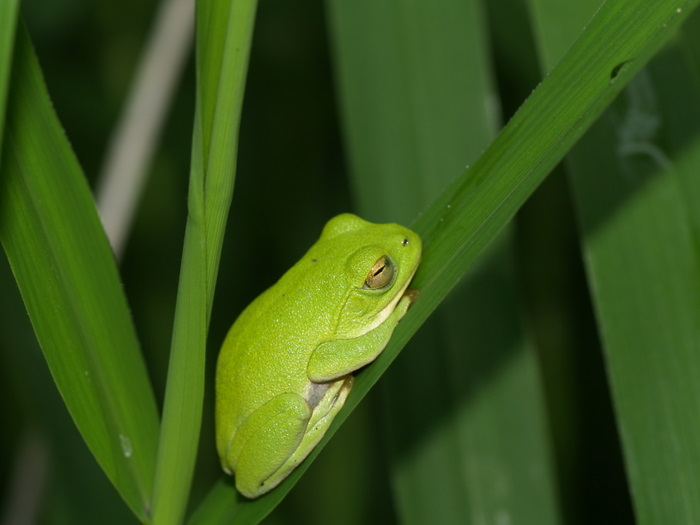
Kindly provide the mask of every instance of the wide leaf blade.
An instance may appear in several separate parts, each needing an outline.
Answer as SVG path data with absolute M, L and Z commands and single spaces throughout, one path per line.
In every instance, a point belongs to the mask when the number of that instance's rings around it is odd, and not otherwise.
M 96 459 L 136 515 L 144 521 L 148 513 L 155 461 L 158 427 L 156 405 L 119 279 L 115 262 L 100 223 L 91 194 L 78 164 L 51 106 L 31 44 L 24 28 L 19 28 L 17 36 L 0 177 L 0 237 L 52 375 L 76 424 Z
M 514 273 L 510 263 L 512 236 L 507 235 L 482 256 L 474 269 L 424 325 L 382 381 L 387 410 L 382 427 L 386 429 L 398 512 L 404 523 L 477 523 L 484 516 L 517 516 L 522 523 L 556 523 L 556 507 L 548 455 L 549 445 L 543 422 L 544 409 L 534 354 L 518 319 Z M 464 166 L 473 162 L 493 138 L 499 123 L 493 101 L 498 99 L 489 67 L 490 53 L 486 20 L 481 2 L 447 1 L 435 4 L 394 2 L 340 1 L 330 2 L 348 146 L 360 211 L 375 220 L 409 223 L 419 210 L 427 206 Z
M 570 154 L 568 163 L 583 234 L 583 248 L 610 379 L 634 508 L 638 523 L 694 523 L 700 521 L 700 418 L 698 412 L 700 357 L 698 330 L 700 323 L 700 255 L 696 239 L 700 226 L 700 105 L 697 49 L 700 20 L 696 12 L 678 37 L 633 80 L 622 95 Z M 558 55 L 557 51 L 567 44 L 567 28 L 571 30 L 570 20 L 547 18 L 552 2 L 532 0 L 533 12 L 538 20 L 545 66 L 552 66 Z

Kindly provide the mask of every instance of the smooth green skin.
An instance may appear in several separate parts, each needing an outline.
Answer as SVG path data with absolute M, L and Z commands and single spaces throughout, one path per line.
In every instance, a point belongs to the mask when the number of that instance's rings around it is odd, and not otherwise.
M 420 262 L 421 241 L 417 234 L 397 224 L 372 224 L 352 214 L 342 214 L 330 220 L 324 228 L 320 238 L 299 261 L 275 284 L 252 302 L 237 319 L 225 339 L 218 360 L 216 379 L 216 431 L 217 447 L 223 469 L 228 473 L 235 473 L 237 490 L 249 498 L 258 497 L 278 485 L 315 447 L 344 403 L 353 383 L 352 372 L 371 362 L 381 353 L 416 294 L 406 289 Z M 381 289 L 368 289 L 365 282 L 374 265 L 385 255 L 393 262 L 394 278 Z

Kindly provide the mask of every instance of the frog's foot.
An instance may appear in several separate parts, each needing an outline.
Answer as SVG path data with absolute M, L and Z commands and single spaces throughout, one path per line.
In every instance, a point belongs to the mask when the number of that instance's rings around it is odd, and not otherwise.
M 296 394 L 288 393 L 280 394 L 264 405 L 250 416 L 241 427 L 230 444 L 227 454 L 228 461 L 235 471 L 237 490 L 247 497 L 255 498 L 271 490 L 287 477 L 292 470 L 308 455 L 325 433 L 332 420 L 344 402 L 352 384 L 352 377 L 322 385 L 313 385 L 307 393 L 307 400 Z

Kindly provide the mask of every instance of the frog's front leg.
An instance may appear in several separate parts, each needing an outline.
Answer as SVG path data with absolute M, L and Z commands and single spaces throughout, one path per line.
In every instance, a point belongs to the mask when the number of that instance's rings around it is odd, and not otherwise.
M 407 290 L 389 317 L 381 324 L 363 335 L 349 339 L 337 339 L 322 343 L 312 352 L 307 370 L 308 377 L 313 381 L 317 382 L 330 381 L 349 374 L 374 360 L 383 351 L 400 319 L 404 316 L 416 295 L 415 290 Z

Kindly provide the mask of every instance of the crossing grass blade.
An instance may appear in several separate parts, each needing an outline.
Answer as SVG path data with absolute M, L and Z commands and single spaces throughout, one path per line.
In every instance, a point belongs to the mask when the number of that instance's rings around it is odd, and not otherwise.
M 0 237 L 46 360 L 67 407 L 92 453 L 131 509 L 142 521 L 147 519 L 154 470 L 158 428 L 157 410 L 113 257 L 95 209 L 95 205 L 84 177 L 53 110 L 28 35 L 21 25 L 16 38 L 0 175 Z

